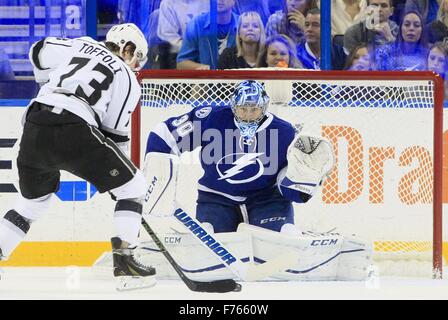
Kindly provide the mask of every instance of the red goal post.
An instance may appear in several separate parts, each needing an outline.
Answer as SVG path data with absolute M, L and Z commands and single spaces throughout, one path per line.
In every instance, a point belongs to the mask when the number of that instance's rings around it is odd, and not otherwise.
M 433 277 L 441 277 L 443 261 L 442 250 L 442 176 L 443 130 L 443 79 L 432 72 L 378 72 L 265 70 L 228 70 L 224 71 L 188 70 L 143 70 L 138 75 L 142 88 L 142 100 L 132 117 L 131 152 L 133 160 L 138 166 L 142 160 L 147 135 L 154 124 L 185 111 L 181 105 L 186 105 L 190 108 L 206 104 L 215 105 L 228 104 L 228 98 L 235 83 L 248 79 L 259 80 L 264 83 L 271 98 L 271 111 L 287 121 L 311 123 L 308 129 L 326 137 L 334 143 L 337 161 L 337 168 L 325 183 L 316 205 L 311 205 L 311 211 L 328 211 L 322 221 L 334 224 L 341 220 L 347 223 L 340 231 L 351 232 L 350 225 L 357 230 L 373 223 L 388 234 L 377 239 L 377 233 L 366 231 L 366 236 L 371 236 L 378 252 L 401 257 L 410 254 L 412 259 L 424 252 L 431 255 Z M 432 221 L 425 232 L 419 233 L 419 225 L 428 218 L 430 212 Z M 405 235 L 406 223 L 412 219 L 412 229 L 409 235 Z M 359 216 L 344 216 L 347 211 L 359 212 Z M 320 225 L 311 216 L 309 224 L 313 227 Z M 299 212 L 308 211 L 304 205 Z M 367 148 L 369 156 L 363 156 Z M 407 218 L 395 218 L 408 214 Z

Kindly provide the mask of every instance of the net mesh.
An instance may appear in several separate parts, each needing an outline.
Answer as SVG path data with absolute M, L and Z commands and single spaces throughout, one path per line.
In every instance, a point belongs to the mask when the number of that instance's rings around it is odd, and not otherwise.
M 377 259 L 432 259 L 433 145 L 434 82 L 425 80 L 418 81 L 392 80 L 278 80 L 262 80 L 271 98 L 270 112 L 294 124 L 301 124 L 306 132 L 323 136 L 332 142 L 335 152 L 337 164 L 330 176 L 324 183 L 321 192 L 305 205 L 295 205 L 296 223 L 309 230 L 323 231 L 335 228 L 342 233 L 355 234 L 373 241 Z M 142 79 L 142 141 L 146 141 L 147 134 L 155 124 L 175 115 L 179 115 L 193 108 L 206 105 L 213 106 L 228 105 L 234 86 L 240 79 Z M 180 168 L 177 197 L 193 212 L 196 195 L 191 186 L 203 173 L 198 161 L 189 157 Z M 431 271 L 430 263 L 427 268 Z

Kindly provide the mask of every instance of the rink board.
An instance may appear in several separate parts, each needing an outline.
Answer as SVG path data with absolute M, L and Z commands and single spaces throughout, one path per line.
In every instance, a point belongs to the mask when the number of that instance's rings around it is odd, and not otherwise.
M 61 187 L 49 212 L 37 222 L 33 226 L 27 237 L 27 241 L 20 246 L 7 265 L 20 266 L 62 266 L 73 265 L 88 266 L 92 264 L 95 259 L 110 248 L 108 240 L 113 233 L 112 215 L 115 204 L 107 194 L 100 194 L 89 184 L 67 173 L 63 173 Z M 0 212 L 6 212 L 14 203 L 18 188 L 17 172 L 15 168 L 15 159 L 17 154 L 21 129 L 20 120 L 24 111 L 24 107 L 0 107 Z M 147 114 L 143 113 L 142 122 L 147 124 L 155 120 Z M 445 242 L 444 254 L 448 258 L 448 249 Z M 445 145 L 448 145 L 448 132 L 445 132 Z M 444 120 L 444 127 L 447 128 L 448 120 L 445 115 Z M 142 141 L 146 140 L 146 134 L 142 134 Z M 448 195 L 448 190 L 444 189 L 443 195 Z M 194 203 L 194 195 L 191 195 L 191 203 Z M 444 205 L 445 217 L 446 215 L 446 205 Z M 187 206 L 187 211 L 193 209 Z M 336 205 L 333 210 L 338 210 Z M 160 114 L 164 114 L 162 109 Z

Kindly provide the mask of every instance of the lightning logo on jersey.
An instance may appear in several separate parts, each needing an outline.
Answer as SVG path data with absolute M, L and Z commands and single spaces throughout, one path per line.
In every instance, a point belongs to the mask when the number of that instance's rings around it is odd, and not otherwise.
M 224 157 L 216 164 L 216 169 L 220 177 L 219 180 L 225 180 L 231 184 L 240 184 L 249 182 L 253 181 L 262 176 L 264 171 L 264 167 L 262 163 L 258 157 L 264 154 L 262 153 L 237 153 L 235 154 L 231 154 Z M 258 170 L 256 174 L 252 176 L 245 179 L 236 180 L 231 178 L 243 172 L 245 168 L 246 168 L 254 164 L 258 164 Z M 232 167 L 224 172 L 224 175 L 221 171 L 219 166 L 225 163 L 225 159 L 231 157 L 240 156 L 238 155 L 243 155 L 232 163 Z

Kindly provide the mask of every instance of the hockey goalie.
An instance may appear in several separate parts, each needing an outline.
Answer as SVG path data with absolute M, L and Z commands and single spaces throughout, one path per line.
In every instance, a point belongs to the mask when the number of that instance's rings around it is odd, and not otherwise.
M 147 143 L 144 172 L 150 186 L 145 203 L 145 218 L 169 227 L 162 231 L 167 249 L 175 256 L 185 272 L 192 278 L 199 280 L 225 279 L 234 276 L 212 252 L 212 248 L 205 247 L 187 224 L 177 223 L 174 211 L 184 204 L 176 202 L 177 166 L 179 157 L 183 154 L 198 149 L 203 174 L 198 183 L 195 218 L 203 231 L 213 235 L 234 252 L 243 263 L 260 265 L 291 251 L 297 253 L 296 259 L 280 270 L 274 268 L 268 278 L 286 280 L 363 280 L 367 277 L 372 255 L 372 244 L 352 236 L 348 237 L 335 233 L 304 232 L 300 226 L 300 212 L 294 212 L 293 203 L 304 204 L 310 200 L 334 166 L 334 157 L 331 143 L 322 137 L 307 135 L 288 122 L 268 112 L 269 98 L 262 84 L 251 79 L 237 84 L 230 99 L 230 105 L 222 107 L 201 106 L 185 114 L 171 118 L 159 124 L 150 132 Z M 153 243 L 147 242 L 142 247 L 143 258 L 158 266 L 158 277 L 174 277 Z M 305 204 L 301 209 L 306 210 Z

